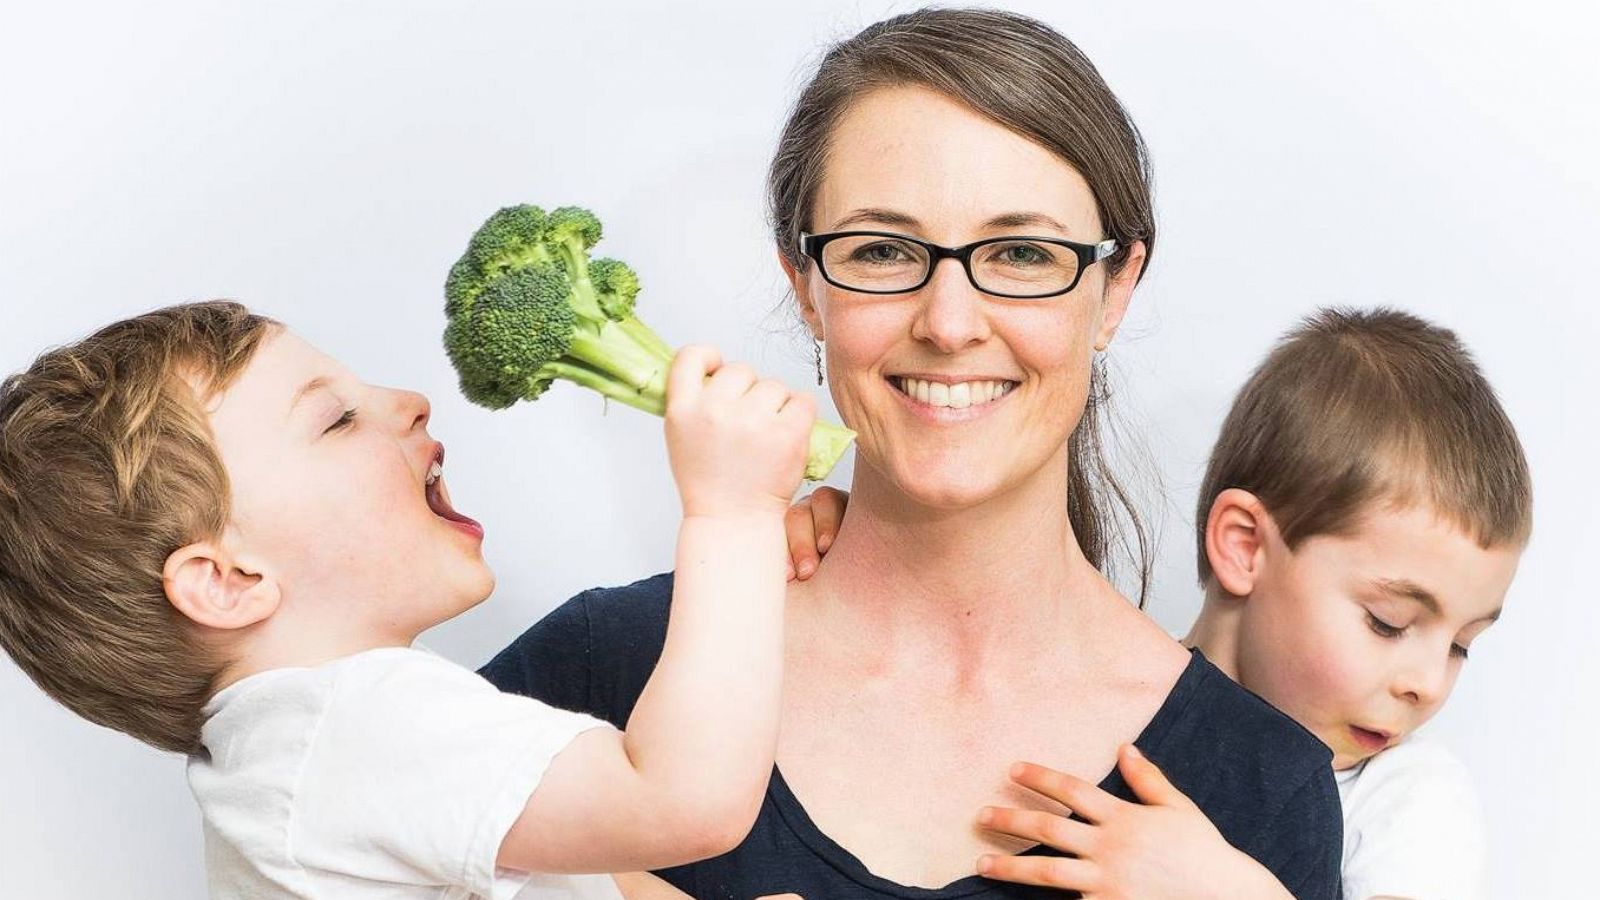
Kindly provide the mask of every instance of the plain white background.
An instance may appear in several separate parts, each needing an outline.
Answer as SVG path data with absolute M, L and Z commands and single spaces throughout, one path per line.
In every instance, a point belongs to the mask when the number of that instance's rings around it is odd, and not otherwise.
M 368 379 L 429 393 L 459 507 L 483 520 L 501 588 L 487 604 L 424 638 L 453 659 L 475 666 L 559 601 L 587 586 L 624 582 L 669 566 L 676 511 L 657 421 L 562 385 L 535 405 L 493 415 L 461 401 L 439 345 L 442 277 L 474 226 L 499 204 L 590 205 L 609 229 L 603 252 L 630 260 L 645 280 L 641 314 L 672 342 L 709 341 L 799 385 L 809 377 L 809 347 L 795 335 L 762 212 L 762 174 L 789 102 L 825 44 L 910 4 L 829 2 L 649 4 L 163 2 L 10 4 L 0 31 L 0 371 L 117 317 L 173 302 L 227 295 L 284 320 Z M 1013 3 L 1077 40 L 1131 109 L 1154 153 L 1161 231 L 1153 268 L 1112 351 L 1127 425 L 1142 437 L 1166 491 L 1145 504 L 1163 526 L 1151 613 L 1179 633 L 1197 609 L 1188 521 L 1205 456 L 1232 393 L 1277 334 L 1320 303 L 1396 304 L 1455 328 L 1475 351 L 1522 433 L 1537 481 L 1536 533 L 1502 621 L 1477 645 L 1454 698 L 1433 729 L 1470 763 L 1490 817 L 1495 896 L 1573 897 L 1590 877 L 1600 789 L 1592 775 L 1600 618 L 1589 571 L 1600 536 L 1595 517 L 1596 238 L 1600 236 L 1600 77 L 1592 58 L 1595 19 L 1575 4 L 1213 3 Z M 73 718 L 0 661 L 0 897 L 193 898 L 203 894 L 200 830 L 179 760 Z

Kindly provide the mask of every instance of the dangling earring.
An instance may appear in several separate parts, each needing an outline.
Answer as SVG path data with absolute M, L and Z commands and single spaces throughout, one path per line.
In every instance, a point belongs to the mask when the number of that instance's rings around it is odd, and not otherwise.
M 817 379 L 817 385 L 821 387 L 824 383 L 823 364 L 822 348 L 820 342 L 815 337 L 813 341 L 814 347 L 815 364 Z

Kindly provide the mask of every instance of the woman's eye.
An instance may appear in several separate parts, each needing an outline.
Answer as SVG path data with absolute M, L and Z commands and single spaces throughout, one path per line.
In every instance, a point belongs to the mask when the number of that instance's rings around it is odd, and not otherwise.
M 346 428 L 352 424 L 356 415 L 356 409 L 346 409 L 337 420 L 325 430 L 324 434 Z
M 1369 627 L 1377 634 L 1386 638 L 1396 638 L 1402 635 L 1406 630 L 1406 626 L 1396 626 L 1389 624 L 1368 611 L 1367 618 Z
M 1031 266 L 1050 263 L 1054 258 L 1047 250 L 1034 244 L 1020 243 L 1016 244 L 1000 245 L 994 257 L 1000 263 L 1017 266 Z
M 880 242 L 863 246 L 855 251 L 854 257 L 859 260 L 870 263 L 896 263 L 911 257 L 902 245 L 890 242 Z

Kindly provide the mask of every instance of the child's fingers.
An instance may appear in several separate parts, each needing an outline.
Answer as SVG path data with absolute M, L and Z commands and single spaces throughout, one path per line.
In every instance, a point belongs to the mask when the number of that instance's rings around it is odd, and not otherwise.
M 977 865 L 977 873 L 988 878 L 1016 883 L 1083 892 L 1095 891 L 1099 886 L 1101 880 L 1098 866 L 1091 861 L 1073 858 L 1031 855 L 1027 856 L 1013 856 L 989 854 L 979 858 Z
M 1169 781 L 1158 767 L 1141 753 L 1132 743 L 1120 748 L 1118 766 L 1125 781 L 1143 803 L 1150 805 L 1193 807 L 1192 801 Z
M 1015 764 L 1010 771 L 1010 777 L 1016 783 L 1062 804 L 1084 819 L 1092 823 L 1099 822 L 1115 811 L 1117 805 L 1120 801 L 1094 785 L 1072 776 L 1035 764 L 1023 762 Z
M 810 496 L 810 508 L 816 547 L 819 554 L 826 553 L 838 533 L 848 502 L 848 493 L 831 487 L 823 486 Z
M 790 557 L 790 579 L 806 580 L 814 573 L 819 559 L 811 509 L 811 498 L 807 497 L 792 505 L 785 515 L 784 522 Z
M 757 381 L 757 375 L 750 366 L 740 363 L 724 363 L 711 374 L 704 387 L 703 396 L 706 400 L 717 402 L 731 402 L 736 401 L 747 393 Z
M 1094 833 L 1094 826 L 1049 812 L 999 807 L 986 807 L 980 812 L 978 824 L 985 829 L 1010 835 L 1081 856 L 1087 856 Z
M 674 402 L 688 402 L 699 396 L 707 376 L 716 371 L 722 366 L 721 354 L 716 348 L 703 344 L 687 345 L 676 353 L 668 372 L 667 385 L 667 397 Z
M 776 380 L 764 379 L 754 383 L 745 394 L 745 398 L 755 408 L 763 412 L 776 413 L 783 409 L 791 394 L 787 386 Z
M 817 410 L 815 398 L 808 394 L 791 392 L 785 388 L 786 399 L 779 413 L 780 419 L 785 426 L 800 430 L 809 430 L 815 420 Z

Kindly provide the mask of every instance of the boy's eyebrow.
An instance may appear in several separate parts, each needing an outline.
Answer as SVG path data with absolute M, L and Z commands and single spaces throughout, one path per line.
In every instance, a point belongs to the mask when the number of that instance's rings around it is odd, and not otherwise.
M 1427 589 L 1408 579 L 1396 579 L 1378 578 L 1373 581 L 1374 586 L 1385 593 L 1403 598 L 1415 600 L 1427 609 L 1430 613 L 1437 615 L 1440 611 L 1440 605 L 1436 597 Z
M 1391 579 L 1379 578 L 1373 580 L 1373 585 L 1382 591 L 1391 595 L 1413 600 L 1419 603 L 1434 615 L 1439 615 L 1441 607 L 1436 597 L 1428 590 L 1410 579 Z M 1502 609 L 1497 609 L 1488 615 L 1481 617 L 1479 621 L 1496 622 L 1501 614 Z
M 325 376 L 319 376 L 310 380 L 297 391 L 288 409 L 285 418 L 287 418 L 307 395 L 328 386 L 330 380 Z

